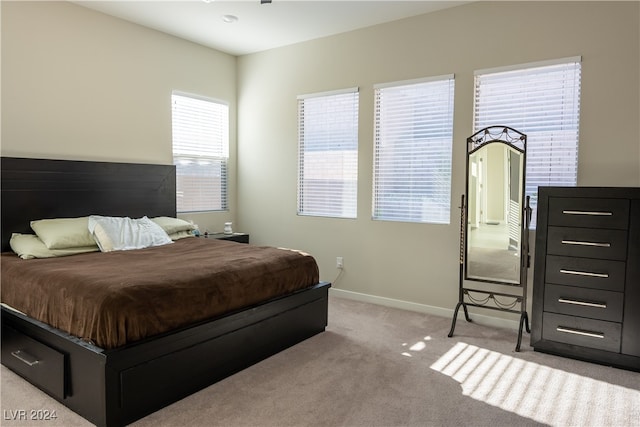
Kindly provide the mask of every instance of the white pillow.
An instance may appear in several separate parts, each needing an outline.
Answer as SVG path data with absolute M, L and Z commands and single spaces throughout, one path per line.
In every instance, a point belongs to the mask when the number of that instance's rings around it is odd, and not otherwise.
M 128 217 L 114 217 L 90 216 L 88 222 L 88 230 L 93 236 L 101 251 L 108 252 L 119 250 L 125 250 L 140 249 L 148 247 L 157 246 L 173 243 L 165 231 L 158 225 L 146 217 L 147 216 L 137 219 L 132 219 Z

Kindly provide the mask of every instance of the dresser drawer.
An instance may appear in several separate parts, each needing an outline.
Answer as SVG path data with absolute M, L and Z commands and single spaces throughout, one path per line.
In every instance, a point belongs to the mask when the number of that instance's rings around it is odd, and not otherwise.
M 623 293 L 593 289 L 589 289 L 567 286 L 547 284 L 545 287 L 544 304 L 544 310 L 550 312 L 616 322 L 622 322 L 624 300 Z
M 549 283 L 598 289 L 613 291 L 623 292 L 624 290 L 626 263 L 622 261 L 606 260 L 548 255 L 546 260 L 545 283 Z
M 9 368 L 37 386 L 47 391 L 52 395 L 61 399 L 65 398 L 64 375 L 64 354 L 38 341 L 23 334 L 8 326 L 2 325 L 3 343 L 1 351 L 2 363 Z
M 625 261 L 627 254 L 627 232 L 623 230 L 595 229 L 585 228 L 563 227 L 549 226 L 547 234 L 547 253 L 557 255 L 615 260 Z
M 594 228 L 627 229 L 629 221 L 629 200 L 625 199 L 583 198 L 569 198 L 549 197 L 549 213 L 548 219 L 549 225 Z
M 543 339 L 597 349 L 620 353 L 621 324 L 619 323 L 584 318 L 544 312 L 543 316 L 542 335 Z

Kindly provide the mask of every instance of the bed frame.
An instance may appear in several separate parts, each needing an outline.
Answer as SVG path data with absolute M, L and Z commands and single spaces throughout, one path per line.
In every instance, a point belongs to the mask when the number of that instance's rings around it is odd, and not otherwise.
M 327 323 L 327 308 L 329 283 L 322 282 L 313 287 L 188 327 L 112 350 L 104 350 L 3 306 L 1 360 L 3 364 L 72 410 L 98 426 L 119 426 L 128 424 L 312 336 L 325 330 Z M 175 166 L 161 165 L 35 159 L 1 157 L 1 229 L 2 251 L 10 250 L 8 243 L 12 232 L 31 233 L 29 221 L 35 219 L 84 216 L 94 214 L 137 217 L 176 216 L 175 193 L 176 189 Z

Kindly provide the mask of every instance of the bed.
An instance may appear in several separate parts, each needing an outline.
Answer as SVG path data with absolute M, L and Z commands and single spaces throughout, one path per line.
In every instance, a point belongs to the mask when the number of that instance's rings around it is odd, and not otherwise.
M 63 404 L 98 426 L 118 426 L 128 424 L 324 330 L 327 324 L 327 306 L 329 283 L 319 281 L 315 261 L 311 256 L 295 251 L 196 237 L 180 239 L 170 244 L 132 251 L 94 252 L 49 259 L 23 260 L 8 252 L 11 233 L 31 233 L 30 221 L 36 219 L 81 217 L 96 214 L 117 217 L 176 217 L 174 166 L 1 157 L 2 186 L 1 214 L 2 234 L 3 304 L 6 298 L 14 304 L 2 305 L 2 363 Z M 112 295 L 99 296 L 97 288 L 86 290 L 74 299 L 70 293 L 53 297 L 50 306 L 74 311 L 57 318 L 54 310 L 39 310 L 48 283 L 55 278 L 70 289 L 97 282 L 110 275 L 118 276 L 114 283 L 132 282 L 136 286 L 117 290 L 122 299 L 113 299 Z M 98 299 L 109 302 L 95 309 L 80 300 Z M 115 334 L 104 333 L 96 324 L 107 324 Z M 38 266 L 28 272 L 21 269 L 28 264 Z M 186 277 L 196 281 L 185 287 Z M 307 267 L 298 269 L 299 258 Z M 213 298 L 221 304 L 207 304 Z M 232 291 L 240 288 L 241 297 Z M 207 284 L 216 282 L 215 290 Z M 22 312 L 13 305 L 25 307 Z

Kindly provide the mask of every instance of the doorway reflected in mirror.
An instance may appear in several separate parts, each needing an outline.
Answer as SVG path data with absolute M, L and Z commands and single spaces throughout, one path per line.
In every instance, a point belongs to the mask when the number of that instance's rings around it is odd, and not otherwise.
M 482 146 L 476 151 L 469 155 L 467 255 L 467 278 L 515 284 L 520 283 L 520 259 L 522 180 L 523 156 L 511 146 L 500 142 L 493 142 Z

